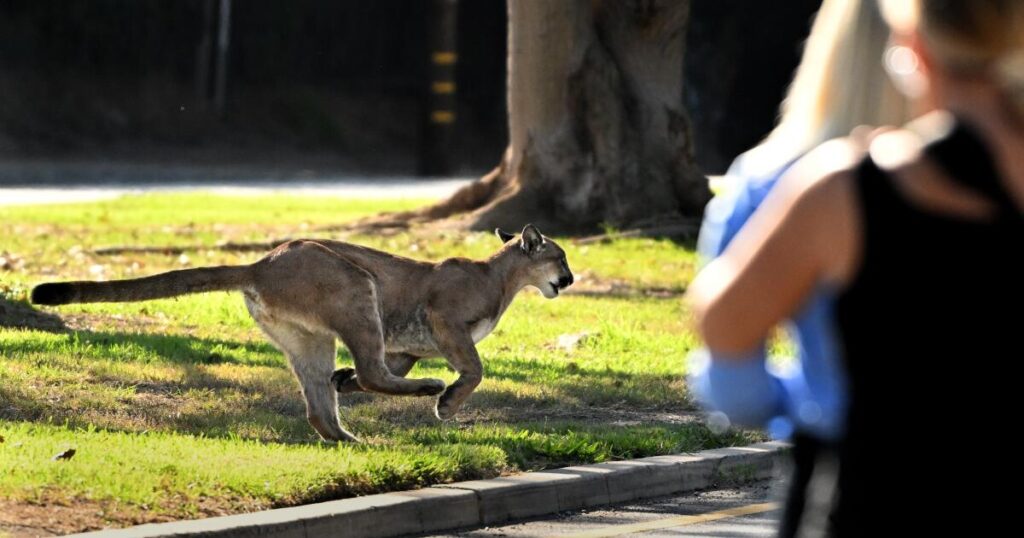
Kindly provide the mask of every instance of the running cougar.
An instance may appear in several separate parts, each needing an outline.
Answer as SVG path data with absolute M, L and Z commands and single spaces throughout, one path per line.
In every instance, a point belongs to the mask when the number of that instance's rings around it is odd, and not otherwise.
M 441 420 L 453 416 L 482 379 L 482 367 L 475 345 L 492 331 L 518 291 L 527 286 L 537 287 L 546 298 L 553 298 L 574 281 L 563 250 L 532 225 L 525 226 L 518 241 L 513 234 L 495 230 L 505 245 L 485 262 L 454 258 L 435 263 L 418 261 L 343 242 L 324 240 L 294 240 L 281 245 L 252 265 L 210 267 L 178 270 L 143 278 L 103 282 L 43 283 L 32 290 L 31 301 L 43 305 L 98 302 L 130 302 L 212 291 L 242 290 L 250 315 L 279 350 L 285 354 L 301 386 L 306 401 L 308 422 L 327 441 L 357 441 L 339 422 L 337 392 L 368 391 L 397 395 L 439 395 L 435 410 Z M 438 379 L 405 379 L 417 359 L 441 355 L 460 375 L 449 387 Z M 335 370 L 336 338 L 351 350 L 355 368 Z

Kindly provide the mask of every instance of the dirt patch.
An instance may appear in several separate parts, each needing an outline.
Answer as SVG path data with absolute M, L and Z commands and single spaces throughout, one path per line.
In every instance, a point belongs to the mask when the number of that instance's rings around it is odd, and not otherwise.
M 207 518 L 267 509 L 271 507 L 251 502 L 236 502 L 201 499 L 194 513 L 176 515 L 151 511 L 146 507 L 128 507 L 114 503 L 80 499 L 68 501 L 37 503 L 6 500 L 0 499 L 0 536 L 15 538 L 29 538 L 59 536 L 74 533 L 126 527 L 150 523 L 159 523 L 185 519 Z
M 637 297 L 668 298 L 681 297 L 687 290 L 683 287 L 645 286 L 637 286 L 623 280 L 613 279 L 604 279 L 592 276 L 581 280 L 563 292 L 567 295 L 577 295 L 591 297 L 633 298 Z
M 43 505 L 0 500 L 0 536 L 9 535 L 13 538 L 19 538 L 59 536 L 72 533 L 101 529 L 109 525 L 105 517 L 107 507 L 99 503 L 84 502 L 75 502 L 68 505 L 47 504 Z

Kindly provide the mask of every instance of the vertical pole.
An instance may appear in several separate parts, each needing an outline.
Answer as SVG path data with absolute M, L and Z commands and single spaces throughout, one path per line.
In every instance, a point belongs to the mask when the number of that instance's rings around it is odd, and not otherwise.
M 419 168 L 421 175 L 432 176 L 450 174 L 452 167 L 452 145 L 456 116 L 456 84 L 455 79 L 457 59 L 457 16 L 458 0 L 433 0 L 433 11 L 430 18 L 430 62 L 428 70 L 429 76 L 422 136 Z
M 195 90 L 200 109 L 208 111 L 210 96 L 210 78 L 211 60 L 213 48 L 213 33 L 215 9 L 217 0 L 205 0 L 203 4 L 202 37 L 196 52 Z
M 214 105 L 218 115 L 223 116 L 225 109 L 228 55 L 230 31 L 231 0 L 220 0 L 220 6 L 218 22 L 216 69 L 214 93 Z

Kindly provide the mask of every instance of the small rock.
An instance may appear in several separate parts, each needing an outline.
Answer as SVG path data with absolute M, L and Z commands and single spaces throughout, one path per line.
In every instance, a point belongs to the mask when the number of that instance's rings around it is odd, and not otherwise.
M 0 270 L 11 271 L 21 270 L 25 265 L 25 260 L 15 254 L 4 251 L 0 253 Z
M 593 337 L 597 334 L 589 331 L 583 331 L 578 333 L 564 334 L 559 336 L 557 342 L 557 347 L 567 352 L 572 352 L 581 344 Z

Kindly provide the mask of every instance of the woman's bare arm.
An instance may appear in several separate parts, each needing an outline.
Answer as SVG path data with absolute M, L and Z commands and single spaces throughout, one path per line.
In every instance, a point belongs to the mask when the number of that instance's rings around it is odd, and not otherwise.
M 852 275 L 859 246 L 855 197 L 851 169 L 864 154 L 860 145 L 846 140 L 836 140 L 819 147 L 794 166 L 721 256 L 709 264 L 691 284 L 688 295 L 693 305 L 699 329 L 708 347 L 722 356 L 745 356 L 762 342 L 772 327 L 796 311 L 815 285 L 821 283 L 845 284 Z

